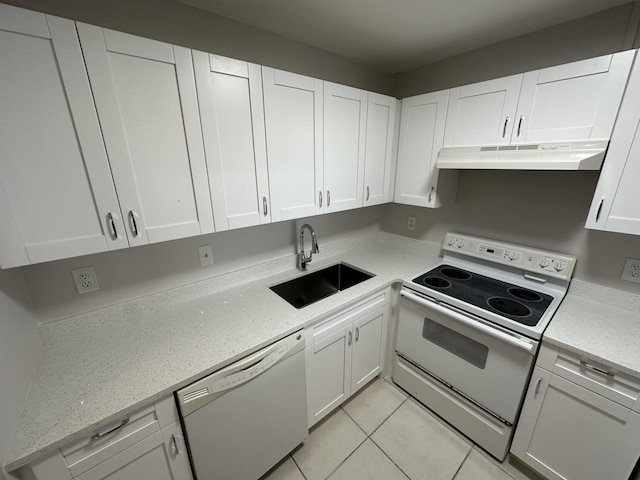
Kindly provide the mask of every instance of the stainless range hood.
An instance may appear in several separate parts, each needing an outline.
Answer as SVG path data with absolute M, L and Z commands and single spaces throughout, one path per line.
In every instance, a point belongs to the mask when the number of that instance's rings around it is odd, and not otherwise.
M 609 141 L 589 142 L 577 142 L 545 143 L 510 146 L 458 147 L 447 147 L 440 150 L 436 164 L 437 168 L 444 169 L 491 169 L 514 170 L 600 170 Z

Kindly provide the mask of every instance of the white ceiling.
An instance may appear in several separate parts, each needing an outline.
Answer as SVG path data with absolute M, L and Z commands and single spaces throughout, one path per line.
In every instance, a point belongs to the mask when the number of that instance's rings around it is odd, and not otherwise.
M 395 73 L 412 69 L 441 59 L 588 15 L 630 2 L 630 0 L 177 0 L 182 3 L 268 31 L 289 39 L 311 45 L 382 72 Z

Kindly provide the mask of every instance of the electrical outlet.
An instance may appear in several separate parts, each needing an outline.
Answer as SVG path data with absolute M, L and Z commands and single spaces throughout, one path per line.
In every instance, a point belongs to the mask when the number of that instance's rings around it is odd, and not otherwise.
M 624 280 L 640 283 L 640 259 L 627 258 L 625 264 L 621 277 Z
M 77 290 L 79 294 L 82 294 L 97 290 L 100 288 L 98 282 L 93 266 L 88 266 L 77 269 L 71 271 L 72 276 Z
M 212 245 L 205 245 L 198 248 L 201 267 L 212 265 L 214 262 L 213 258 Z
M 412 216 L 409 216 L 408 218 L 407 225 L 407 229 L 410 230 L 414 231 L 416 227 L 416 217 Z

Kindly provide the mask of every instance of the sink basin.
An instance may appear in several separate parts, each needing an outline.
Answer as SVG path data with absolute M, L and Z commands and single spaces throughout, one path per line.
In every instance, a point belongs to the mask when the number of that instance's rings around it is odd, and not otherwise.
M 269 288 L 293 306 L 299 309 L 371 278 L 375 275 L 363 271 L 344 263 L 337 264 L 274 286 Z

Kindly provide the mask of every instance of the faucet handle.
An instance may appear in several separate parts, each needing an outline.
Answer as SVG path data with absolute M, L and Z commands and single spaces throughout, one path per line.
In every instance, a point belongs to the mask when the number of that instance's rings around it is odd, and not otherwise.
M 314 241 L 312 245 L 312 253 L 319 253 L 319 246 L 317 242 L 318 241 Z

